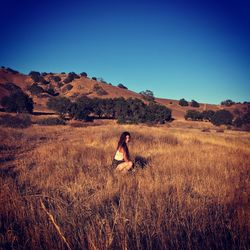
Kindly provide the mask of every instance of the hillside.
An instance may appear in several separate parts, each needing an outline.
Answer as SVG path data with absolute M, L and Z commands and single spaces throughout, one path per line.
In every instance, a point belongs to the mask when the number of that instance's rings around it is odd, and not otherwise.
M 60 73 L 45 73 L 41 74 L 37 72 L 33 76 L 25 75 L 11 69 L 1 68 L 0 71 L 0 98 L 10 94 L 18 87 L 21 89 L 33 98 L 35 106 L 35 111 L 47 111 L 46 104 L 48 99 L 56 95 L 68 97 L 73 100 L 83 95 L 85 95 L 91 98 L 111 98 L 124 97 L 125 99 L 132 98 L 137 98 L 143 100 L 143 96 L 139 94 L 127 89 L 114 86 L 103 81 L 94 80 L 84 76 L 78 75 L 74 73 L 70 74 Z M 225 108 L 233 112 L 237 109 L 240 110 L 244 109 L 245 104 L 236 104 L 229 107 L 211 104 L 204 104 L 200 103 L 200 108 L 195 108 L 190 106 L 183 107 L 178 104 L 179 100 L 156 98 L 155 101 L 160 104 L 166 106 L 172 110 L 173 119 L 184 119 L 184 116 L 187 110 L 192 109 L 201 111 L 206 110 L 216 110 Z M 31 91 L 30 86 L 35 87 L 35 91 Z M 72 79 L 68 80 L 70 76 Z M 68 81 L 68 83 L 63 82 Z

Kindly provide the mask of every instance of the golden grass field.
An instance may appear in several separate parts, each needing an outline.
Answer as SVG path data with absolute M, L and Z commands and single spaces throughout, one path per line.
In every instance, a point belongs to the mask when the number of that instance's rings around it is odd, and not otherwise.
M 226 130 L 222 133 L 218 133 L 214 130 L 204 133 L 201 129 L 170 127 L 166 125 L 154 127 L 143 125 L 117 125 L 113 123 L 100 125 L 80 127 L 64 126 L 44 126 L 34 125 L 26 129 L 0 128 L 1 154 L 0 183 L 0 196 L 1 200 L 0 211 L 0 249 L 248 249 L 250 240 L 250 133 Z M 129 147 L 132 158 L 140 156 L 148 160 L 145 169 L 137 168 L 135 172 L 124 175 L 115 174 L 110 167 L 120 133 L 128 130 L 132 137 Z

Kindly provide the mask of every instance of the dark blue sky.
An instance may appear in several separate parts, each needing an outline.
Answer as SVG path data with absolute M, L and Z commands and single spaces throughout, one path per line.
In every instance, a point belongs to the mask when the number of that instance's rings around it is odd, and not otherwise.
M 122 83 L 132 90 L 138 92 L 148 89 L 152 90 L 157 97 L 179 99 L 183 97 L 189 100 L 194 99 L 200 102 L 217 103 L 228 98 L 237 101 L 250 101 L 250 2 L 245 0 L 209 1 L 176 1 L 132 1 L 128 0 L 104 1 L 91 0 L 87 1 L 55 1 L 51 3 L 44 1 L 18 1 L 6 0 L 1 2 L 1 13 L 0 17 L 1 25 L 0 65 L 13 68 L 23 73 L 27 73 L 32 70 L 51 72 L 87 72 L 89 76 L 101 77 L 106 81 L 115 85 Z

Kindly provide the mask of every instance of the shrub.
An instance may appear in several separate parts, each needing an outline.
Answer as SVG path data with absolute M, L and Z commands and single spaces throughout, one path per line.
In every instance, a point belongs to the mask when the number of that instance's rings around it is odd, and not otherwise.
M 82 72 L 81 74 L 80 72 L 80 76 L 85 77 L 87 77 L 87 73 L 86 72 Z
M 40 72 L 34 71 L 30 71 L 29 75 L 32 79 L 34 82 L 39 82 L 40 80 L 40 76 L 41 76 Z
M 69 91 L 74 87 L 70 84 L 68 84 L 64 86 L 63 91 L 64 92 Z
M 37 120 L 37 124 L 42 125 L 66 125 L 65 121 L 61 118 L 51 117 L 49 118 L 42 119 L 38 121 Z
M 3 97 L 1 101 L 1 104 L 7 112 L 13 112 L 28 113 L 32 113 L 33 109 L 33 100 L 28 95 L 23 92 L 19 91 L 20 92 L 17 92 L 8 96 Z
M 191 106 L 194 107 L 200 107 L 199 103 L 194 100 L 191 100 Z
M 127 87 L 120 83 L 120 84 L 117 85 L 117 87 L 124 89 L 129 89 Z
M 7 114 L 6 115 L 0 116 L 0 125 L 5 127 L 18 128 L 26 128 L 30 126 L 31 126 L 32 123 L 29 115 L 20 114 L 16 116 L 11 115 Z
M 99 86 L 101 85 L 95 84 L 93 88 L 93 91 L 97 93 L 96 94 L 101 96 L 109 94 L 107 92 L 107 91 L 104 90 L 103 87 Z
M 50 78 L 56 82 L 60 82 L 61 81 L 61 77 L 57 76 L 53 76 Z
M 6 70 L 14 74 L 18 74 L 19 72 L 8 67 L 7 66 Z
M 97 78 L 96 77 L 92 77 L 92 81 L 93 80 L 97 81 Z
M 185 118 L 186 120 L 190 119 L 195 121 L 198 120 L 202 120 L 203 118 L 202 113 L 198 112 L 200 111 L 194 110 L 187 110 L 186 115 L 185 113 Z
M 63 82 L 66 83 L 66 84 L 71 82 L 75 79 L 80 78 L 76 73 L 72 72 L 70 72 L 66 78 L 65 78 Z
M 225 125 L 231 125 L 232 123 L 233 116 L 229 111 L 225 110 L 218 110 L 220 111 L 216 111 L 211 120 L 212 123 L 217 126 L 224 124 Z
M 31 93 L 32 94 L 37 95 L 44 92 L 44 89 L 36 84 L 32 84 L 28 89 Z
M 179 100 L 179 105 L 182 106 L 188 106 L 189 105 L 187 101 L 183 98 Z
M 226 106 L 230 106 L 236 103 L 230 99 L 228 99 L 223 101 L 222 100 L 221 105 Z

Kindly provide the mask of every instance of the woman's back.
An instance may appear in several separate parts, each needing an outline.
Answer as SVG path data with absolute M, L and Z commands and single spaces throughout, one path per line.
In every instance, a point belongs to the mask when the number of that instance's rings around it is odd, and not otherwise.
M 123 151 L 121 148 L 117 150 L 115 155 L 114 159 L 120 161 L 124 160 L 124 156 Z

